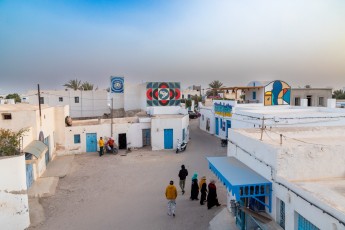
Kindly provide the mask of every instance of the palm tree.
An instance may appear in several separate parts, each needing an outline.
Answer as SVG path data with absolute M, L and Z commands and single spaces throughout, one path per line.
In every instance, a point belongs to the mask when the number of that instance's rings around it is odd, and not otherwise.
M 206 92 L 206 95 L 209 96 L 216 96 L 219 94 L 217 93 L 221 91 L 219 90 L 223 84 L 223 83 L 218 80 L 215 80 L 213 81 L 209 84 L 209 86 L 211 89 Z
M 83 82 L 81 86 L 81 89 L 85 91 L 92 90 L 93 90 L 94 86 L 94 85 L 86 81 L 87 82 Z
M 332 98 L 339 99 L 345 99 L 345 92 L 344 91 L 340 89 L 341 90 L 335 90 L 333 93 Z
M 67 83 L 62 86 L 66 86 L 64 87 L 75 90 L 81 90 L 82 88 L 81 81 L 76 79 L 75 80 L 71 80 Z

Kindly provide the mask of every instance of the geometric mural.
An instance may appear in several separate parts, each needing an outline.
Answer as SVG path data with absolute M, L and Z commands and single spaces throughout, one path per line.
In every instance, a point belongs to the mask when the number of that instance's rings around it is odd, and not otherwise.
M 124 77 L 112 76 L 110 78 L 111 83 L 110 92 L 113 93 L 124 93 Z
M 180 104 L 181 91 L 180 90 L 180 83 L 178 82 L 148 82 L 146 85 L 146 96 L 147 106 L 179 106 Z
M 227 117 L 231 117 L 232 115 L 232 108 L 233 106 L 229 104 L 221 103 L 221 102 L 219 103 L 215 102 L 214 104 L 214 108 L 215 114 L 219 115 L 220 116 Z
M 279 105 L 290 105 L 291 88 L 286 82 L 278 80 L 272 82 L 265 86 L 264 91 L 264 105 L 266 106 Z

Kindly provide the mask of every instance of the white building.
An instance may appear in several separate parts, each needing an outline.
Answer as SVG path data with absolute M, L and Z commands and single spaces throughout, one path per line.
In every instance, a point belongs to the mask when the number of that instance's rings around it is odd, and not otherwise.
M 316 124 L 312 127 L 266 128 L 261 137 L 261 129 L 229 129 L 228 157 L 222 158 L 209 158 L 210 168 L 226 186 L 228 190 L 228 208 L 235 212 L 234 205 L 233 199 L 242 207 L 235 213 L 237 226 L 241 229 L 248 229 L 260 227 L 262 229 L 345 229 L 345 198 L 344 194 L 345 188 L 345 171 L 344 167 L 345 157 L 343 153 L 345 135 L 343 131 L 345 126 L 335 127 L 320 127 Z M 257 213 L 253 210 L 263 210 Z

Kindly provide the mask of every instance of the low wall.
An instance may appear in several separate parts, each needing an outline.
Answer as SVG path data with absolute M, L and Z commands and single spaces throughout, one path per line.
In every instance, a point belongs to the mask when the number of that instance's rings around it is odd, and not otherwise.
M 0 157 L 0 223 L 1 229 L 21 230 L 27 228 L 30 224 L 29 211 L 26 178 L 25 155 L 20 156 L 6 157 Z

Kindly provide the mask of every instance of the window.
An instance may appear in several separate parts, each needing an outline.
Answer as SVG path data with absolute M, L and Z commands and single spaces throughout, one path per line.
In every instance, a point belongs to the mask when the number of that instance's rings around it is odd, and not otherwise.
M 63 97 L 59 97 L 59 102 L 63 102 Z
M 79 97 L 75 97 L 75 103 L 79 103 Z
M 202 115 L 202 120 L 204 120 L 204 115 Z
M 298 229 L 301 230 L 319 230 L 319 228 L 318 228 L 309 221 L 299 214 L 298 215 Z
M 6 120 L 11 120 L 12 118 L 11 114 L 9 113 L 3 113 L 2 116 L 3 119 Z
M 319 97 L 319 106 L 324 106 L 324 97 Z
M 280 201 L 279 204 L 280 202 L 279 217 L 279 224 L 284 230 L 285 228 L 285 204 L 281 199 Z
M 295 97 L 295 106 L 300 106 L 301 105 L 300 98 L 301 97 Z
M 40 97 L 39 99 L 39 103 L 42 104 L 44 104 L 44 97 Z
M 74 137 L 74 143 L 76 144 L 80 143 L 80 134 L 75 134 Z
M 184 99 L 184 94 L 182 94 L 182 99 Z
M 252 95 L 253 96 L 253 100 L 256 100 L 256 92 L 254 91 Z

